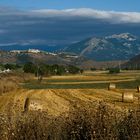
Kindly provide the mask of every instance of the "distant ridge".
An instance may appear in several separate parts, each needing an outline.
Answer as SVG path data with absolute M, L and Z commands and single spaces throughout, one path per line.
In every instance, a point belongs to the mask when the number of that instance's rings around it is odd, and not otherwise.
M 123 68 L 132 69 L 140 69 L 140 54 L 130 59 L 129 61 L 122 65 Z
M 66 47 L 64 50 L 66 52 L 72 53 L 89 58 L 90 59 L 98 61 L 109 61 L 124 60 L 128 60 L 133 57 L 137 55 L 140 51 L 140 38 L 129 33 L 123 33 L 121 34 L 114 34 L 110 36 L 100 37 L 95 37 L 86 39 L 77 43 L 75 43 Z
M 0 51 L 0 63 L 3 64 L 9 63 L 24 64 L 28 62 L 39 63 L 50 64 L 50 65 L 54 64 L 65 65 L 73 65 L 79 67 L 83 69 L 89 69 L 93 68 L 98 69 L 105 69 L 111 67 L 116 67 L 121 62 L 119 61 L 113 61 L 99 62 L 85 58 L 85 57 L 72 54 L 68 53 L 54 53 L 43 51 L 38 50 L 34 49 L 30 49 L 28 50 L 20 50 L 4 51 Z M 122 60 L 121 63 L 124 63 Z

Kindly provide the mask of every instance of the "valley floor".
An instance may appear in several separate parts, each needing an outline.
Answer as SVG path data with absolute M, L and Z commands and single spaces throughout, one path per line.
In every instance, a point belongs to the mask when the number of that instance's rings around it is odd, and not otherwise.
M 108 74 L 107 71 L 88 71 L 81 75 L 72 75 L 60 76 L 44 77 L 42 82 L 38 83 L 37 79 L 35 78 L 25 83 L 21 83 L 22 87 L 19 89 L 0 95 L 0 112 L 5 112 L 11 109 L 15 114 L 19 112 L 24 112 L 27 106 L 26 102 L 28 98 L 33 105 L 28 105 L 29 110 L 35 110 L 40 109 L 47 112 L 51 115 L 60 115 L 64 112 L 69 112 L 69 109 L 75 105 L 73 104 L 81 104 L 85 103 L 90 104 L 94 106 L 101 101 L 105 102 L 111 106 L 120 109 L 123 107 L 131 109 L 135 107 L 137 108 L 139 103 L 138 99 L 139 95 L 136 88 L 140 83 L 140 71 L 123 71 L 118 74 Z M 126 103 L 122 102 L 122 93 L 129 92 L 134 94 L 134 103 Z M 116 83 L 117 88 L 113 90 L 108 90 L 109 83 Z

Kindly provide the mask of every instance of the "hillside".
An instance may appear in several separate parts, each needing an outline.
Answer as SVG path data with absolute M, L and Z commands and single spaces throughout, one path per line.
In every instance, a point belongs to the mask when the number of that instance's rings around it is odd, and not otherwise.
M 70 62 L 70 61 L 66 59 L 59 56 L 60 55 L 55 55 L 52 53 L 43 52 L 37 53 L 32 53 L 24 52 L 20 53 L 16 52 L 17 53 L 6 51 L 5 52 L 1 52 L 0 55 L 0 63 L 12 63 L 23 64 L 27 62 L 40 62 L 50 64 L 69 64 Z
M 101 37 L 97 37 L 89 38 L 80 42 L 73 44 L 65 48 L 64 51 L 67 52 L 73 53 L 78 55 L 86 57 L 93 60 L 99 61 L 103 61 L 122 60 L 128 60 L 136 55 L 137 55 L 140 50 L 140 38 L 129 33 L 124 33 L 120 34 L 116 34 L 109 36 Z
M 138 55 L 132 58 L 127 62 L 122 65 L 123 68 L 134 69 L 140 69 L 140 55 Z
M 75 55 L 68 53 L 59 53 L 55 54 L 47 52 L 33 53 L 28 53 L 25 51 L 22 52 L 22 53 L 6 51 L 1 51 L 0 54 L 0 63 L 4 63 L 3 64 L 7 63 L 11 63 L 24 64 L 28 62 L 32 62 L 35 63 L 39 62 L 47 64 L 51 64 L 68 65 L 74 65 L 83 69 L 91 69 L 89 68 L 103 69 L 111 67 L 115 67 L 119 65 L 121 62 L 121 64 L 125 62 L 126 61 L 105 61 L 99 62 L 86 58 L 82 56 Z

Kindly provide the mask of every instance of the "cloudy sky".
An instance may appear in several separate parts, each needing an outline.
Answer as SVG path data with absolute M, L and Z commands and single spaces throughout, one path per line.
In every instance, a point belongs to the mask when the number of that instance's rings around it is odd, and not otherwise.
M 15 8 L 26 9 L 40 9 L 44 8 L 51 9 L 63 9 L 80 8 L 90 8 L 102 10 L 107 10 L 124 11 L 140 11 L 139 4 L 140 6 L 140 1 L 138 0 L 0 0 L 0 5 L 4 6 L 17 7 Z
M 95 36 L 99 36 L 110 35 L 115 33 L 119 33 L 128 32 L 138 35 L 140 35 L 139 31 L 140 29 L 140 7 L 139 9 L 140 1 L 138 0 L 103 0 L 45 0 L 0 0 L 0 46 L 7 46 L 19 44 L 23 45 L 36 44 L 59 45 L 73 43 L 89 37 Z

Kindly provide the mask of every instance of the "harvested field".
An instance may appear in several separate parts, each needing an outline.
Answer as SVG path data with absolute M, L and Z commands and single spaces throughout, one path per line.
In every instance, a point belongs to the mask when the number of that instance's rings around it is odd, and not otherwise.
M 137 85 L 140 85 L 139 74 L 138 72 L 132 74 L 128 73 L 113 75 L 109 75 L 106 73 L 86 73 L 82 75 L 64 76 L 55 76 L 44 78 L 40 84 L 35 77 L 31 79 L 19 82 L 20 88 L 16 89 L 5 94 L 0 95 L 0 132 L 2 140 L 7 140 L 7 136 L 11 140 L 27 139 L 31 140 L 34 139 L 38 140 L 42 139 L 57 140 L 81 139 L 88 135 L 85 139 L 93 139 L 97 140 L 106 139 L 116 139 L 116 140 L 121 138 L 126 139 L 130 136 L 130 139 L 134 138 L 140 138 L 139 127 L 139 114 L 140 104 L 138 101 L 139 94 L 137 91 Z M 134 93 L 134 98 L 133 102 L 122 102 L 122 93 Z M 116 83 L 116 89 L 108 90 L 109 83 Z
M 43 109 L 47 110 L 50 114 L 56 114 L 56 115 L 69 111 L 69 107 L 70 107 L 72 103 L 77 102 L 77 101 L 81 103 L 84 102 L 89 102 L 89 103 L 97 101 L 98 102 L 103 100 L 104 101 L 112 105 L 114 104 L 118 106 L 132 107 L 137 106 L 137 99 L 139 95 L 139 93 L 137 93 L 137 88 L 136 88 L 140 83 L 139 76 L 140 78 L 140 72 L 138 71 L 124 71 L 119 74 L 109 74 L 105 72 L 86 72 L 82 75 L 75 75 L 59 76 L 55 76 L 43 78 L 43 80 L 40 84 L 35 78 L 31 80 L 27 81 L 24 84 L 22 79 L 22 84 L 23 88 L 18 89 L 5 95 L 0 96 L 0 110 L 5 110 L 9 104 L 17 105 L 19 109 L 16 110 L 24 111 L 24 107 L 25 101 L 27 98 L 31 99 L 35 99 L 39 101 L 43 104 Z M 122 93 L 124 92 L 133 92 L 134 94 L 134 103 L 132 104 L 126 103 L 122 103 Z M 115 83 L 116 85 L 116 89 L 112 91 L 108 91 L 108 87 L 109 83 Z M 12 79 L 16 79 L 14 75 L 10 75 L 11 80 Z M 18 83 L 20 83 L 20 79 L 18 75 Z M 8 79 L 8 75 L 4 78 Z
M 137 107 L 138 103 L 137 97 L 135 97 L 134 103 L 122 103 L 122 91 L 110 91 L 103 89 L 78 89 L 62 89 L 64 90 L 59 89 L 55 90 L 56 89 L 50 89 L 32 90 L 28 90 L 22 89 L 24 90 L 17 90 L 16 92 L 7 94 L 0 97 L 0 111 L 4 112 L 6 109 L 10 107 L 11 109 L 12 110 L 18 113 L 20 110 L 20 112 L 24 112 L 25 101 L 28 97 L 30 100 L 34 99 L 32 100 L 36 99 L 42 105 L 44 110 L 48 112 L 49 114 L 54 115 L 59 115 L 63 113 L 64 112 L 68 112 L 70 107 L 72 107 L 74 103 L 78 103 L 77 102 L 80 104 L 84 103 L 95 104 L 100 101 L 104 101 L 111 105 L 111 106 L 115 106 L 114 105 L 119 108 L 123 107 L 130 108 Z

